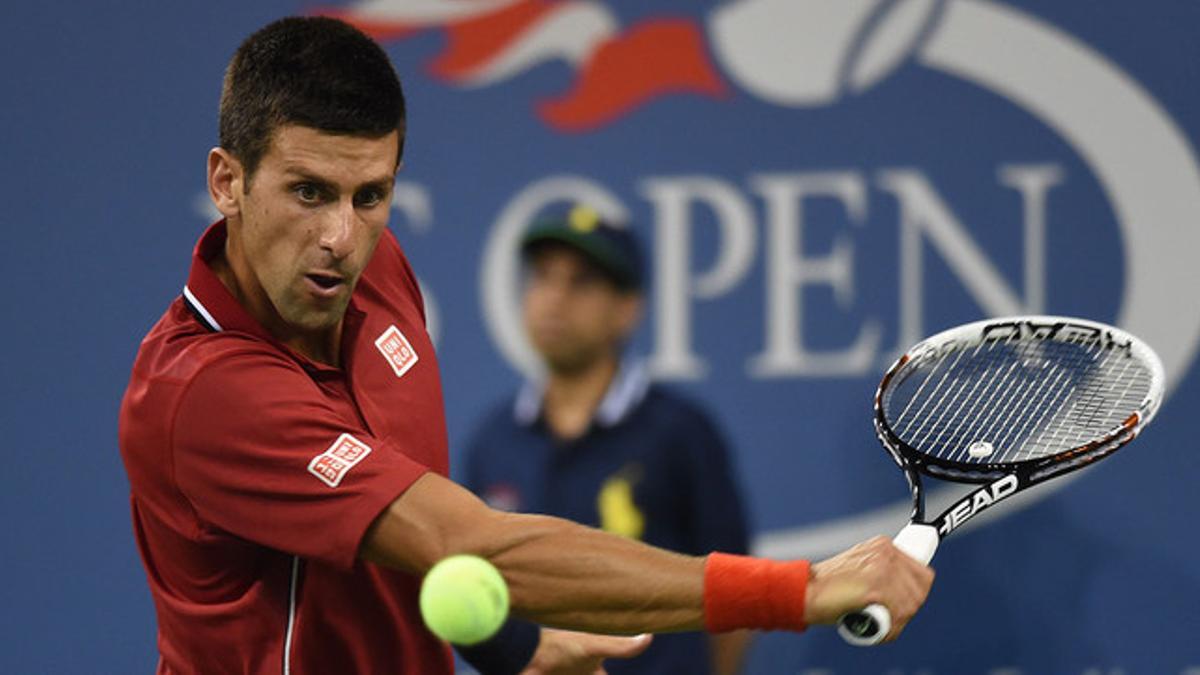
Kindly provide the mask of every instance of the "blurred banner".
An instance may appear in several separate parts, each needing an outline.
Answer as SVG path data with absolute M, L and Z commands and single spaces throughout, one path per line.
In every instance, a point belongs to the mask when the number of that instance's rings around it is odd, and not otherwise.
M 409 94 L 409 138 L 391 222 L 422 282 L 443 367 L 454 464 L 471 423 L 534 369 L 519 321 L 517 244 L 524 226 L 541 213 L 581 200 L 631 224 L 650 252 L 649 315 L 634 344 L 660 378 L 711 405 L 733 443 L 762 555 L 820 557 L 870 535 L 895 533 L 910 508 L 904 480 L 873 439 L 870 405 L 879 376 L 899 351 L 929 333 L 983 316 L 1049 312 L 1115 323 L 1149 341 L 1165 362 L 1171 396 L 1145 436 L 1102 465 L 1036 491 L 945 542 L 930 602 L 897 644 L 866 650 L 845 646 L 831 630 L 763 636 L 753 646 L 748 673 L 939 675 L 1200 673 L 1194 602 L 1200 595 L 1193 413 L 1200 408 L 1200 284 L 1199 5 L 1183 1 L 1042 3 L 990 0 L 768 0 L 617 2 L 594 0 L 373 0 L 334 6 L 275 0 L 268 3 L 9 4 L 4 44 L 3 166 L 8 367 L 3 424 L 10 439 L 4 513 L 3 673 L 124 673 L 153 671 L 153 612 L 130 532 L 125 480 L 116 446 L 116 410 L 137 342 L 183 284 L 193 240 L 215 216 L 204 189 L 204 155 L 216 141 L 216 110 L 223 67 L 242 37 L 283 14 L 325 12 L 349 19 L 380 40 L 395 62 Z

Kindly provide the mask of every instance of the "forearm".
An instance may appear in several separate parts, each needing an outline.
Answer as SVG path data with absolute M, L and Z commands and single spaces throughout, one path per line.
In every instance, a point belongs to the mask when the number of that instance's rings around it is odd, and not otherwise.
M 431 473 L 417 481 L 374 524 L 364 540 L 363 556 L 375 562 L 421 574 L 447 554 L 468 553 L 482 556 L 496 565 L 509 584 L 512 608 L 516 615 L 552 626 L 594 632 L 664 632 L 699 629 L 704 625 L 703 604 L 704 559 L 679 555 L 554 517 L 504 513 L 491 510 L 466 490 Z
M 419 479 L 379 516 L 364 536 L 360 554 L 365 559 L 422 575 L 440 559 L 459 552 L 480 555 L 496 565 L 509 584 L 513 609 L 516 615 L 552 626 L 591 632 L 639 633 L 707 629 L 716 633 L 744 628 L 802 630 L 806 625 L 835 622 L 842 614 L 878 602 L 893 611 L 894 625 L 888 638 L 893 640 L 923 601 L 933 580 L 933 571 L 899 551 L 887 538 L 877 537 L 811 567 L 806 561 L 782 562 L 715 554 L 702 558 L 679 555 L 556 518 L 504 513 L 490 509 L 469 491 L 432 472 Z
M 552 626 L 595 632 L 653 633 L 701 629 L 704 623 L 703 608 L 704 559 L 679 555 L 557 518 L 503 513 L 497 535 L 488 541 L 495 546 L 480 552 L 497 565 L 509 583 L 515 611 L 523 616 Z

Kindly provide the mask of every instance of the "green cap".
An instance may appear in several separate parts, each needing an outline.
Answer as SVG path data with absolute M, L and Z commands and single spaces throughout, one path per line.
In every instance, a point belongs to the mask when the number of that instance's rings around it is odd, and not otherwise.
M 587 206 L 576 206 L 564 215 L 543 219 L 536 222 L 522 240 L 521 251 L 526 255 L 539 246 L 549 243 L 557 243 L 577 251 L 611 277 L 618 286 L 625 289 L 640 290 L 643 282 L 641 250 L 634 235 L 624 224 L 617 224 L 602 218 L 597 211 Z

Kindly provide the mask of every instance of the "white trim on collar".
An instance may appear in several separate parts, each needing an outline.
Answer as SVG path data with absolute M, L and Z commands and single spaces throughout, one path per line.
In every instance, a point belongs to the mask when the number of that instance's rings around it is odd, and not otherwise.
M 596 424 L 603 427 L 613 427 L 625 419 L 644 399 L 649 389 L 651 382 L 647 368 L 641 360 L 627 359 L 622 361 L 616 375 L 610 384 L 593 417 Z M 527 380 L 520 389 L 514 402 L 513 411 L 514 419 L 519 425 L 526 426 L 532 425 L 538 418 L 541 412 L 546 386 L 544 381 Z
M 640 360 L 623 361 L 618 372 L 596 412 L 595 421 L 602 426 L 609 427 L 615 426 L 627 417 L 645 397 L 650 385 L 648 370 Z
M 515 421 L 522 426 L 530 426 L 535 422 L 540 414 L 545 391 L 545 385 L 543 381 L 527 380 L 520 389 L 515 400 L 513 413 Z
M 214 331 L 219 332 L 223 330 L 221 326 L 207 309 L 196 297 L 186 284 L 183 288 L 183 294 L 187 302 L 210 326 Z

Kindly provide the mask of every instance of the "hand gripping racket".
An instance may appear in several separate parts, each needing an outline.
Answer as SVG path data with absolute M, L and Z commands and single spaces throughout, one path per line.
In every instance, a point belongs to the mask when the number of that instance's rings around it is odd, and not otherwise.
M 1164 377 L 1160 359 L 1146 343 L 1118 328 L 1086 320 L 1051 316 L 1020 316 L 974 322 L 941 332 L 917 344 L 895 362 L 883 377 L 874 399 L 875 425 L 878 438 L 906 475 L 914 501 L 911 521 L 894 539 L 895 546 L 926 565 L 942 539 L 987 508 L 1029 487 L 1083 467 L 1109 455 L 1134 438 L 1153 417 L 1163 397 Z M 874 645 L 891 630 L 891 617 L 885 606 L 874 604 L 840 618 L 839 633 L 853 645 Z M 982 485 L 930 520 L 925 517 L 921 474 L 952 482 Z

